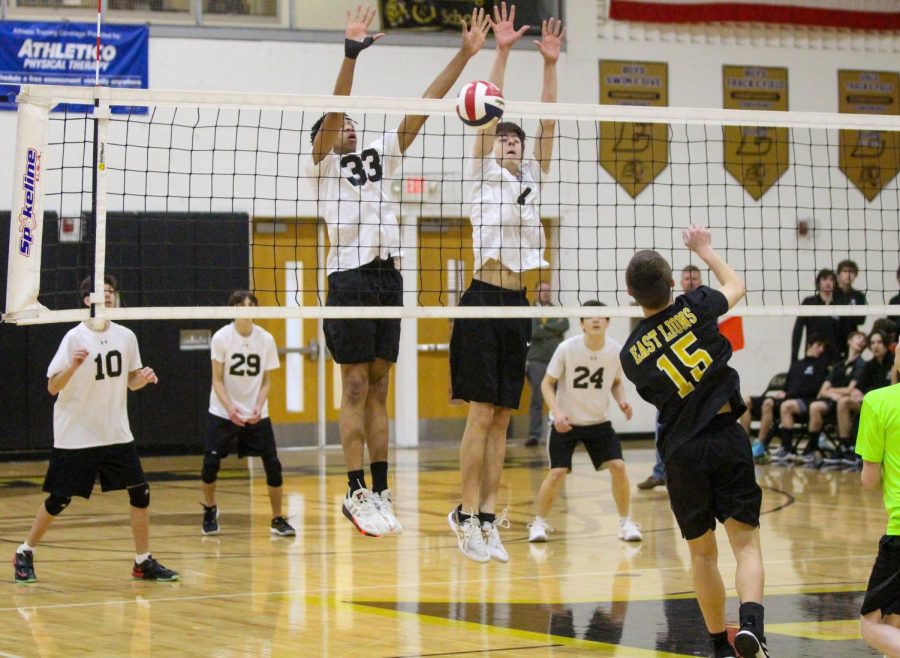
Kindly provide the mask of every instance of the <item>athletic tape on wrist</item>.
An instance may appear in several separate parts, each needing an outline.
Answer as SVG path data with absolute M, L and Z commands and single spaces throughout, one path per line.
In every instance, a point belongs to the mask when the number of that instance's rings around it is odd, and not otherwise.
M 345 57 L 355 60 L 360 52 L 370 46 L 374 41 L 374 37 L 368 36 L 361 41 L 357 41 L 350 39 L 345 39 Z

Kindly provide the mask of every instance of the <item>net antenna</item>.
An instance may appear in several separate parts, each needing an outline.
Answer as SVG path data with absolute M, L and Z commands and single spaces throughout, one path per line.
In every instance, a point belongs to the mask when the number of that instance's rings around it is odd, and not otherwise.
M 504 118 L 520 123 L 528 137 L 527 156 L 539 119 L 557 119 L 551 176 L 541 182 L 540 200 L 549 269 L 527 273 L 523 283 L 531 290 L 539 279 L 552 283 L 555 307 L 464 307 L 452 303 L 453 291 L 464 289 L 472 275 L 472 228 L 469 220 L 473 131 L 458 121 L 453 100 L 281 95 L 24 85 L 19 96 L 12 234 L 5 320 L 23 323 L 75 321 L 91 316 L 88 308 L 71 309 L 72 294 L 89 258 L 45 229 L 44 212 L 87 220 L 88 246 L 93 239 L 94 313 L 111 319 L 314 318 L 395 317 L 410 318 L 639 316 L 625 288 L 624 269 L 636 249 L 656 249 L 668 259 L 676 273 L 687 263 L 702 265 L 681 245 L 681 230 L 692 222 L 711 227 L 716 247 L 745 279 L 749 293 L 734 314 L 749 316 L 833 315 L 834 308 L 799 305 L 813 291 L 816 272 L 850 258 L 861 267 L 856 287 L 866 291 L 869 305 L 842 307 L 840 315 L 900 315 L 900 308 L 885 303 L 895 293 L 900 243 L 900 201 L 896 173 L 865 160 L 888 135 L 900 132 L 900 116 L 508 102 Z M 324 226 L 322 205 L 338 200 L 320 195 L 304 164 L 310 153 L 310 129 L 324 112 L 344 112 L 355 120 L 362 152 L 345 161 L 345 176 L 381 176 L 399 223 L 405 294 L 404 307 L 326 307 L 326 252 L 340 246 L 345 226 Z M 760 134 L 760 126 L 790 129 L 785 173 L 757 199 L 725 170 L 725 126 L 747 127 L 747 134 Z M 408 113 L 431 116 L 395 171 L 377 169 L 365 152 L 366 145 L 387 137 Z M 641 176 L 640 140 L 656 139 L 637 126 L 666 124 L 666 167 L 635 196 L 608 172 L 622 169 Z M 130 308 L 104 308 L 102 288 L 107 269 L 121 281 Z M 842 170 L 844 160 L 879 180 L 879 192 L 868 199 Z M 252 288 L 262 302 L 258 308 L 224 306 L 231 289 Z M 842 151 L 841 131 L 863 135 L 859 153 Z M 601 148 L 603 122 L 634 128 L 612 133 L 612 149 Z M 601 149 L 627 160 L 625 168 L 600 166 Z M 50 112 L 58 103 L 92 106 L 92 113 Z M 143 112 L 111 113 L 111 106 L 138 108 Z M 607 307 L 581 307 L 590 298 L 605 301 Z M 704 281 L 715 284 L 710 272 L 703 268 Z

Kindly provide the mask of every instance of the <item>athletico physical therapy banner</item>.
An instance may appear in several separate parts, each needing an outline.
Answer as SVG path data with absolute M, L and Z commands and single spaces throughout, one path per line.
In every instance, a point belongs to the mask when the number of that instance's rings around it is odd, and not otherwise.
M 900 11 L 896 0 L 735 0 L 716 2 L 705 0 L 609 0 L 609 18 L 614 20 L 665 23 L 745 22 L 809 25 L 871 30 L 900 30 Z
M 0 21 L 0 109 L 16 109 L 14 98 L 21 84 L 41 84 L 91 86 L 95 85 L 96 49 L 96 25 L 84 23 L 61 23 Z M 100 66 L 100 86 L 114 87 L 148 88 L 148 56 L 149 32 L 147 26 L 107 25 L 101 31 Z M 112 108 L 124 112 L 129 108 Z

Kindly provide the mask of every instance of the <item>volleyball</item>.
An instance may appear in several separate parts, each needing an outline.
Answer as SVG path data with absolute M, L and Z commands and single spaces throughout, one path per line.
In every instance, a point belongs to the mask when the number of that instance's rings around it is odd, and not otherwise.
M 480 80 L 468 83 L 460 91 L 457 101 L 457 112 L 461 120 L 467 125 L 481 129 L 488 128 L 501 119 L 504 111 L 505 103 L 502 93 L 495 85 L 489 82 Z

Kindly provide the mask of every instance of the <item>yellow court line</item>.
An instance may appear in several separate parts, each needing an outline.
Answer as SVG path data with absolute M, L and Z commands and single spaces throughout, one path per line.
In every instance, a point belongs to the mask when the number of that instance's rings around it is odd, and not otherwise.
M 365 605 L 333 600 L 334 607 L 349 607 L 357 611 L 392 618 L 406 618 L 420 622 L 455 628 L 462 628 L 480 633 L 487 630 L 493 634 L 510 637 L 525 641 L 538 642 L 552 642 L 570 647 L 594 651 L 603 650 L 613 651 L 612 656 L 624 656 L 623 651 L 627 651 L 627 656 L 635 658 L 684 658 L 685 654 L 677 654 L 622 645 L 616 645 L 515 629 L 506 628 L 484 624 L 404 611 L 370 607 Z M 479 651 L 473 649 L 473 654 Z
M 766 623 L 766 630 L 768 634 L 777 634 L 822 641 L 841 641 L 861 639 L 858 618 L 849 620 L 838 620 L 814 622 L 810 621 L 791 623 L 776 624 Z

